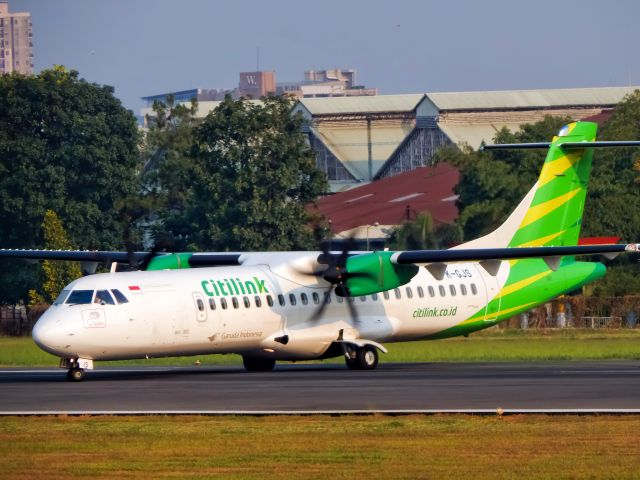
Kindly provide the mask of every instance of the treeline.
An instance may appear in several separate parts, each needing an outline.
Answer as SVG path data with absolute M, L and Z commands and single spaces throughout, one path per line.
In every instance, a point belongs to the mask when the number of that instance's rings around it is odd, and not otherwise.
M 304 207 L 329 189 L 325 176 L 315 168 L 315 156 L 301 131 L 302 117 L 290 115 L 294 100 L 287 97 L 268 97 L 261 104 L 228 98 L 204 119 L 196 119 L 197 105 L 155 104 L 156 116 L 147 135 L 139 131 L 134 115 L 115 98 L 111 87 L 89 83 L 79 77 L 78 72 L 57 67 L 34 76 L 16 74 L 0 75 L 0 248 L 25 248 L 138 249 L 145 243 L 157 249 L 180 250 L 282 250 L 314 248 L 324 232 L 322 222 L 309 216 Z M 51 271 L 45 279 L 41 265 L 12 260 L 0 260 L 0 303 L 12 303 L 36 299 L 50 300 Z M 56 236 L 45 239 L 46 229 L 57 231 Z M 78 273 L 77 267 L 66 272 L 67 277 Z
M 131 111 L 124 109 L 111 87 L 88 83 L 75 72 L 57 67 L 34 76 L 0 75 L 0 248 L 142 249 L 143 245 L 169 250 L 196 251 L 314 249 L 328 231 L 322 218 L 313 218 L 304 207 L 329 190 L 326 178 L 315 166 L 315 155 L 302 132 L 303 117 L 291 115 L 294 101 L 287 97 L 268 97 L 261 103 L 228 98 L 204 118 L 196 118 L 197 104 L 156 103 L 148 132 L 142 134 Z M 413 223 L 399 227 L 390 241 L 396 248 L 439 248 L 484 234 L 500 224 L 536 180 L 545 154 L 534 150 L 479 153 L 469 148 L 448 147 L 439 152 L 438 158 L 452 163 L 462 171 L 458 187 L 460 216 L 455 226 L 436 225 L 424 214 Z M 596 152 L 582 231 L 582 236 L 621 236 L 623 241 L 639 241 L 640 212 L 637 208 L 639 157 L 636 149 L 615 149 Z M 57 288 L 48 283 L 53 275 L 59 284 L 78 274 L 77 266 L 58 270 L 49 264 L 46 280 L 40 265 L 0 259 L 0 303 L 13 303 L 30 298 L 50 301 Z M 640 93 L 636 92 L 618 105 L 611 119 L 601 130 L 598 139 L 640 139 Z M 640 291 L 639 259 L 629 256 L 612 263 L 612 273 L 595 286 L 594 293 L 615 295 Z M 547 141 L 570 119 L 549 117 L 536 124 L 522 126 L 521 132 L 500 131 L 493 141 L 503 143 Z

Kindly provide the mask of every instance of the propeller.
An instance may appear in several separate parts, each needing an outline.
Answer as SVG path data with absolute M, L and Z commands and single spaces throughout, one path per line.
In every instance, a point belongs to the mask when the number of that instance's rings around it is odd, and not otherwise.
M 329 288 L 324 292 L 321 305 L 311 316 L 312 321 L 320 318 L 331 301 L 331 292 L 335 291 L 336 295 L 340 297 L 345 297 L 345 301 L 354 324 L 359 323 L 359 318 L 358 313 L 346 283 L 348 279 L 356 277 L 366 276 L 367 275 L 359 272 L 349 272 L 347 269 L 347 261 L 356 243 L 353 235 L 341 242 L 342 246 L 340 253 L 334 253 L 329 250 L 333 242 L 329 241 L 324 241 L 320 243 L 322 252 L 318 257 L 317 262 L 321 265 L 326 265 L 325 269 L 310 271 L 298 271 L 302 274 L 322 278 L 330 284 Z

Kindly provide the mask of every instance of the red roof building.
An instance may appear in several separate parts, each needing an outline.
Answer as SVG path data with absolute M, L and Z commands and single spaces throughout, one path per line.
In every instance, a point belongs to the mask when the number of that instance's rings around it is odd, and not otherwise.
M 334 194 L 320 199 L 316 210 L 323 214 L 330 222 L 331 231 L 335 235 L 347 236 L 353 234 L 359 238 L 367 237 L 378 238 L 387 236 L 387 230 L 415 217 L 418 213 L 429 212 L 435 223 L 453 223 L 458 214 L 455 202 L 457 198 L 454 189 L 459 179 L 459 171 L 445 162 L 434 166 L 423 167 L 391 177 L 385 178 L 347 191 Z

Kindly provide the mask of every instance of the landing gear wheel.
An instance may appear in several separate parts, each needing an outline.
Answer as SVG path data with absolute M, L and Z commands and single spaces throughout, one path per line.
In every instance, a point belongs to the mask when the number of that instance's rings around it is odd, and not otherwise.
M 85 377 L 86 373 L 84 369 L 78 368 L 71 368 L 67 373 L 67 380 L 77 382 L 82 381 Z
M 376 368 L 378 364 L 378 353 L 376 348 L 370 345 L 365 345 L 367 346 L 357 348 L 355 352 L 355 357 L 346 359 L 346 364 L 349 369 L 356 370 L 371 370 Z
M 261 372 L 270 371 L 274 368 L 276 361 L 273 359 L 254 357 L 243 356 L 243 364 L 246 370 L 250 372 Z

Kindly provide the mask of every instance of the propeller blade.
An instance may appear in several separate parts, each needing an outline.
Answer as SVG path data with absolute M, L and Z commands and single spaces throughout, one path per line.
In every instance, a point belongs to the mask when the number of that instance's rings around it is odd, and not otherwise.
M 319 319 L 322 315 L 327 306 L 330 302 L 331 301 L 330 297 L 332 289 L 332 287 L 329 287 L 323 294 L 323 299 L 322 303 L 318 309 L 317 309 L 309 319 L 314 321 Z
M 353 297 L 346 297 L 345 300 L 347 304 L 351 318 L 352 318 L 354 325 L 358 325 L 359 323 L 359 317 L 357 312 L 357 308 L 355 306 L 355 298 Z

